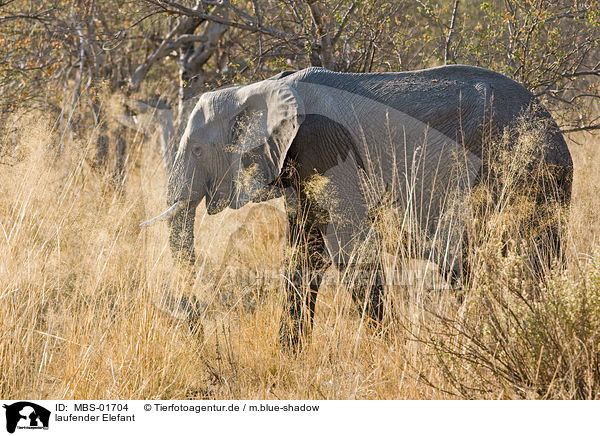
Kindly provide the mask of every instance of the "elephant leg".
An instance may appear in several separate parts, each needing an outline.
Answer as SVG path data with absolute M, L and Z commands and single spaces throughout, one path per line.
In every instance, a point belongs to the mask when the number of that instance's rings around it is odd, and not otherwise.
M 556 260 L 559 265 L 565 265 L 567 251 L 565 222 L 571 200 L 572 182 L 572 166 L 564 165 L 562 166 L 551 166 L 544 171 L 542 195 L 538 195 L 536 199 L 536 216 L 542 230 L 536 241 L 538 247 L 546 247 L 541 250 L 542 255 L 542 268 L 538 267 L 538 271 L 549 271 Z
M 366 315 L 370 321 L 377 325 L 382 323 L 384 315 L 384 298 L 385 294 L 383 273 L 381 267 L 377 267 L 375 271 L 362 269 L 357 272 L 355 280 L 355 285 L 351 293 L 353 301 L 361 315 Z
M 535 233 L 531 238 L 529 250 L 530 267 L 538 280 L 542 280 L 546 277 L 553 266 L 554 262 L 558 262 L 562 266 L 566 259 L 563 224 L 558 210 L 560 206 L 556 203 L 538 203 L 536 206 L 536 213 L 533 223 L 529 223 L 533 228 Z
M 325 242 L 321 231 L 315 222 L 315 217 L 306 206 L 303 214 L 290 213 L 290 241 L 295 253 L 290 263 L 292 270 L 285 285 L 286 295 L 280 326 L 279 338 L 283 347 L 289 351 L 296 353 L 300 351 L 312 328 L 318 291 L 325 271 L 329 263 L 325 256 Z
M 439 268 L 439 269 L 446 284 L 453 290 L 462 290 L 467 287 L 471 278 L 471 271 L 469 247 L 469 236 L 467 231 L 464 231 L 461 239 L 456 249 L 461 255 L 444 268 L 444 267 Z
M 284 311 L 281 319 L 279 335 L 282 346 L 287 350 L 296 353 L 302 350 L 303 344 L 312 328 L 318 291 L 322 277 L 313 277 L 306 288 L 303 272 L 296 271 L 291 282 L 286 285 L 286 299 L 284 307 Z

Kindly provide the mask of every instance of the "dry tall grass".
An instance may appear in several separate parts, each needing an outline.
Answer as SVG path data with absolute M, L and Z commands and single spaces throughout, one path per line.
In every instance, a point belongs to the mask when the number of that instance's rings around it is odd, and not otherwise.
M 159 300 L 167 290 L 175 294 L 190 291 L 173 272 L 165 224 L 141 231 L 137 224 L 164 207 L 164 174 L 159 155 L 137 140 L 131 142 L 124 187 L 116 187 L 111 176 L 94 169 L 91 145 L 95 132 L 72 143 L 59 138 L 52 120 L 37 114 L 11 120 L 17 132 L 0 138 L 0 169 L 0 398 L 123 399 L 160 398 L 315 399 L 432 399 L 466 397 L 489 398 L 555 398 L 598 397 L 598 332 L 600 328 L 600 259 L 597 250 L 600 233 L 599 205 L 600 163 L 594 154 L 599 144 L 596 137 L 581 135 L 570 139 L 576 167 L 573 204 L 570 217 L 570 261 L 568 271 L 555 273 L 545 288 L 546 296 L 531 302 L 524 297 L 521 277 L 522 259 L 495 250 L 497 239 L 489 238 L 483 262 L 496 271 L 461 299 L 445 286 L 430 292 L 431 282 L 416 280 L 393 294 L 394 318 L 379 331 L 371 330 L 351 303 L 351 296 L 333 274 L 320 292 L 311 344 L 296 358 L 283 353 L 277 343 L 283 284 L 281 277 L 241 284 L 232 292 L 224 281 L 213 282 L 225 252 L 245 210 L 197 218 L 197 251 L 202 253 L 193 290 L 206 304 L 202 337 L 161 313 Z M 220 290 L 235 293 L 233 298 L 220 299 Z M 261 232 L 245 231 L 243 236 L 249 241 Z M 260 253 L 261 241 L 254 241 L 253 257 Z M 386 258 L 388 268 L 398 260 Z

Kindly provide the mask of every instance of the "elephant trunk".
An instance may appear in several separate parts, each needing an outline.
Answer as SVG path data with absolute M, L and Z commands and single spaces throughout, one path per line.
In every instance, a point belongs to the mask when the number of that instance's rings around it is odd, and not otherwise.
M 194 230 L 195 214 L 198 201 L 190 201 L 180 210 L 169 219 L 170 233 L 169 242 L 173 258 L 183 263 L 192 264 L 195 262 L 194 244 Z

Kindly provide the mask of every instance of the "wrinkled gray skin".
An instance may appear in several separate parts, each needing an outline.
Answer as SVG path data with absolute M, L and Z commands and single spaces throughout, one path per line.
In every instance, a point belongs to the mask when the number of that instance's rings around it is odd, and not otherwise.
M 391 196 L 395 205 L 405 212 L 410 211 L 413 221 L 433 241 L 430 256 L 450 278 L 461 273 L 461 238 L 464 228 L 460 213 L 448 214 L 444 210 L 461 210 L 461 195 L 477 184 L 486 169 L 483 132 L 489 129 L 497 134 L 516 123 L 520 114 L 537 103 L 535 97 L 521 85 L 500 74 L 477 67 L 454 65 L 412 72 L 363 74 L 334 73 L 319 67 L 283 73 L 270 79 L 246 86 L 223 89 L 202 95 L 190 117 L 185 133 L 179 145 L 168 184 L 168 202 L 186 205 L 170 221 L 171 230 L 170 243 L 174 255 L 185 262 L 194 262 L 193 229 L 196 205 L 205 197 L 209 215 L 229 207 L 237 208 L 250 201 L 260 201 L 271 187 L 278 187 L 286 196 L 292 241 L 304 243 L 309 261 L 295 273 L 290 271 L 286 314 L 281 325 L 281 342 L 294 349 L 310 326 L 323 269 L 332 261 L 340 267 L 351 263 L 350 254 L 367 236 L 369 210 Z M 540 107 L 535 116 L 548 121 L 547 146 L 535 156 L 553 170 L 555 185 L 554 198 L 564 204 L 569 203 L 572 177 L 572 160 L 563 137 L 548 112 Z M 375 322 L 382 320 L 381 284 L 378 280 L 371 289 L 355 289 L 355 300 Z M 306 191 L 306 182 L 316 174 L 325 176 L 327 199 L 320 200 Z M 370 192 L 364 191 L 365 180 L 372 180 Z M 365 293 L 371 297 L 363 307 Z

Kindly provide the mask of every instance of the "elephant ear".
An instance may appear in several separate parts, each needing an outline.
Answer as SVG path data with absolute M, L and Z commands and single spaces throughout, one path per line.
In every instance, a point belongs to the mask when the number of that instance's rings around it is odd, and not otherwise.
M 268 80 L 239 88 L 237 94 L 242 108 L 234 118 L 232 128 L 233 133 L 235 198 L 232 207 L 239 207 L 253 199 L 264 196 L 266 187 L 278 178 L 281 173 L 288 151 L 304 118 L 304 106 L 296 91 L 286 84 L 273 80 Z

